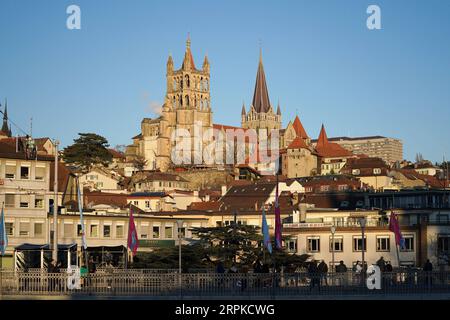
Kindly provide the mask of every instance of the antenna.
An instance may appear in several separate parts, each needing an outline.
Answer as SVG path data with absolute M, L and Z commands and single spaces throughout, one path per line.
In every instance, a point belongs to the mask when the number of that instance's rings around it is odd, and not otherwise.
M 34 136 L 33 135 L 33 119 L 31 116 L 30 121 L 30 137 Z

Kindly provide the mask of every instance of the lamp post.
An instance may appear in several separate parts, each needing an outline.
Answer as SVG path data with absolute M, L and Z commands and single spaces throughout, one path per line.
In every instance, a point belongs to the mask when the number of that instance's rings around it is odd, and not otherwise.
M 55 147 L 55 160 L 54 171 L 54 190 L 53 213 L 53 245 L 52 258 L 55 262 L 56 263 L 57 262 L 58 246 L 58 222 L 57 224 L 58 216 L 58 161 L 58 149 L 59 141 L 55 139 L 54 143 Z
M 332 227 L 331 225 L 332 242 L 332 272 L 334 272 L 335 268 L 335 237 L 336 227 L 333 225 Z
M 182 271 L 181 256 L 181 252 L 182 238 L 181 229 L 183 225 L 183 220 L 177 220 L 178 233 L 179 247 L 179 273 L 180 275 Z
M 363 217 L 359 219 L 359 223 L 361 227 L 362 241 L 362 272 L 365 272 L 365 234 L 366 218 Z

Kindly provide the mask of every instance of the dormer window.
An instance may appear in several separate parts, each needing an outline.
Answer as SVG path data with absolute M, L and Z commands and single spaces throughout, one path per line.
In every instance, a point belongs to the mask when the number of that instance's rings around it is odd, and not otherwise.
M 381 169 L 379 168 L 375 168 L 374 167 L 373 172 L 375 175 L 380 174 L 381 174 Z
M 360 173 L 360 169 L 353 169 L 352 171 L 352 175 L 359 175 Z

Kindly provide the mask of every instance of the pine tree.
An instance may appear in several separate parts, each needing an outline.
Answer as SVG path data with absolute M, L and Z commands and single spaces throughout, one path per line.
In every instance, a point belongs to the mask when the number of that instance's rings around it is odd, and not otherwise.
M 99 164 L 106 166 L 112 161 L 112 155 L 107 149 L 109 146 L 108 141 L 103 137 L 94 133 L 79 133 L 79 138 L 74 140 L 74 144 L 64 148 L 62 157 L 66 163 L 77 165 L 84 172 L 89 172 L 92 166 Z

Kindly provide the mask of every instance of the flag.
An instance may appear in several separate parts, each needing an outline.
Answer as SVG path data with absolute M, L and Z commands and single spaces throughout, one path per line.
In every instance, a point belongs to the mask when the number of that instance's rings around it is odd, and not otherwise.
M 275 198 L 275 236 L 276 248 L 281 250 L 282 246 L 282 229 L 281 218 L 281 214 L 279 206 L 278 184 L 278 175 L 277 177 L 276 193 Z
M 87 248 L 86 237 L 84 221 L 83 216 L 83 200 L 81 194 L 80 185 L 78 180 L 77 187 L 78 185 L 77 192 L 78 198 L 78 202 L 80 217 L 81 230 L 82 242 L 82 247 L 86 250 Z
M 267 223 L 266 214 L 264 209 L 263 207 L 262 216 L 262 229 L 264 245 L 265 245 L 269 253 L 272 254 L 272 246 L 269 233 L 269 228 Z
M 0 221 L 0 252 L 2 256 L 5 254 L 6 248 L 8 244 L 8 239 L 6 230 L 5 226 L 4 211 L 3 206 L 2 209 Z
M 136 227 L 135 226 L 134 219 L 132 211 L 132 209 L 130 206 L 129 228 L 128 233 L 128 239 L 127 243 L 128 247 L 132 252 L 133 256 L 135 256 L 139 244 Z
M 401 233 L 397 217 L 395 213 L 393 212 L 391 212 L 391 214 L 389 224 L 389 230 L 395 234 L 395 237 L 396 245 L 398 245 L 403 248 L 405 243 L 404 239 Z

